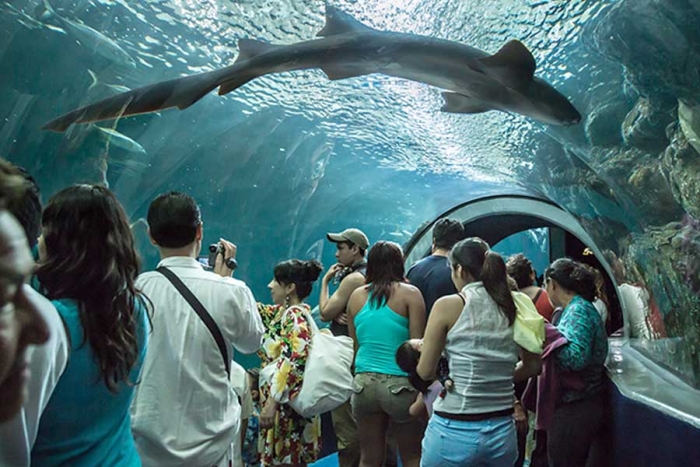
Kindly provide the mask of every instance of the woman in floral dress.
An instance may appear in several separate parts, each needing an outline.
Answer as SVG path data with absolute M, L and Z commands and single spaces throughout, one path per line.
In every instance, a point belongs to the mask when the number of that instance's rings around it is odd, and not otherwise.
M 266 329 L 263 346 L 259 352 L 263 369 L 269 365 L 275 365 L 275 372 L 268 381 L 260 380 L 260 430 L 259 445 L 262 466 L 303 466 L 316 461 L 321 449 L 320 420 L 318 416 L 308 419 L 295 412 L 287 403 L 297 395 L 301 388 L 311 337 L 307 316 L 310 316 L 310 307 L 302 301 L 310 294 L 313 284 L 319 277 L 322 267 L 317 261 L 302 261 L 294 259 L 279 263 L 275 268 L 273 280 L 268 284 L 274 305 L 257 304 Z

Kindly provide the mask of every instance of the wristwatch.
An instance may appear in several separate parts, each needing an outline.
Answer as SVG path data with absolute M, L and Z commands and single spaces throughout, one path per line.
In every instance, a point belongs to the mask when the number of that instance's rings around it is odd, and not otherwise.
M 230 258 L 225 259 L 225 266 L 230 269 L 233 270 L 235 270 L 238 266 L 237 261 L 233 258 L 232 257 Z

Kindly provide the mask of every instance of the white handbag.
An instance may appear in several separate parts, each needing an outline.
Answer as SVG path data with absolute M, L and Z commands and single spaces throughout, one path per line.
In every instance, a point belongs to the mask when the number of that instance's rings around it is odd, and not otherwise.
M 307 418 L 333 410 L 348 400 L 353 392 L 353 376 L 351 370 L 354 354 L 354 345 L 352 339 L 346 336 L 334 336 L 327 330 L 319 330 L 314 320 L 308 313 L 304 312 L 311 334 L 311 341 L 302 382 L 302 386 L 296 397 L 292 398 L 288 403 L 297 413 Z M 260 371 L 260 380 L 270 384 L 276 369 L 276 362 L 272 361 Z

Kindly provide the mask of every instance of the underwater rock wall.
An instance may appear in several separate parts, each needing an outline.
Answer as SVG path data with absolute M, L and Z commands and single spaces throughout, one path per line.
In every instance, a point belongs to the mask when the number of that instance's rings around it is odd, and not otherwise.
M 618 101 L 603 103 L 591 111 L 586 126 L 586 135 L 591 146 L 591 157 L 599 169 L 615 179 L 632 196 L 643 213 L 642 231 L 633 233 L 620 241 L 618 245 L 629 273 L 625 281 L 645 284 L 651 289 L 663 316 L 668 336 L 683 336 L 689 347 L 691 373 L 695 373 L 695 381 L 700 385 L 700 330 L 700 207 L 700 26 L 700 0 L 623 0 L 610 7 L 595 26 L 593 33 L 593 47 L 607 59 L 622 66 L 626 89 L 620 89 Z M 626 96 L 638 96 L 632 107 L 626 110 Z

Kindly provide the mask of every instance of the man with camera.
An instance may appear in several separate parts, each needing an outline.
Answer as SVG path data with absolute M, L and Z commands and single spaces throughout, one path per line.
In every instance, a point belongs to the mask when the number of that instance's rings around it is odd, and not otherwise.
M 158 196 L 150 205 L 147 218 L 151 242 L 158 248 L 161 258 L 157 270 L 142 274 L 136 284 L 152 302 L 153 310 L 151 317 L 153 326 L 141 376 L 132 405 L 132 427 L 135 440 L 144 466 L 228 466 L 233 456 L 233 442 L 239 438 L 241 409 L 230 374 L 233 347 L 244 353 L 254 353 L 261 346 L 264 329 L 251 291 L 244 283 L 231 277 L 235 266 L 236 245 L 223 239 L 212 247 L 213 272 L 206 271 L 197 259 L 202 247 L 203 231 L 200 210 L 193 198 L 185 194 L 173 192 Z

